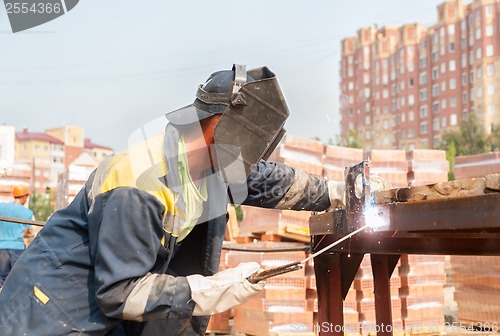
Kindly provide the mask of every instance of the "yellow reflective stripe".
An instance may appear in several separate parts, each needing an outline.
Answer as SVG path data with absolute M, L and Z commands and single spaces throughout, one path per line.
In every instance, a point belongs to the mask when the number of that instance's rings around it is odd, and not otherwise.
M 46 303 L 50 300 L 48 296 L 43 293 L 38 287 L 34 286 L 34 295 L 44 304 L 48 304 Z

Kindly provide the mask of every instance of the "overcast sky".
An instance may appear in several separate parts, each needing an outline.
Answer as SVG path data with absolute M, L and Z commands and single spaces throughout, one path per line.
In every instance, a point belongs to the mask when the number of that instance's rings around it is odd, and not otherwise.
M 276 73 L 291 112 L 286 128 L 290 134 L 307 137 L 319 136 L 325 141 L 338 135 L 340 117 L 338 113 L 340 40 L 355 34 L 359 28 L 371 25 L 399 25 L 416 21 L 429 26 L 437 22 L 436 6 L 444 1 L 430 0 L 342 0 L 309 1 L 273 0 L 170 1 L 160 0 L 135 1 L 127 0 L 81 0 L 73 10 L 53 21 L 26 31 L 12 34 L 4 7 L 0 7 L 0 124 L 14 125 L 19 132 L 25 126 L 35 132 L 68 124 L 84 126 L 86 136 L 95 142 L 119 150 L 126 148 L 129 135 L 138 127 L 170 111 L 191 103 L 197 88 L 213 71 L 230 68 L 233 63 L 246 64 L 248 68 L 267 66 Z

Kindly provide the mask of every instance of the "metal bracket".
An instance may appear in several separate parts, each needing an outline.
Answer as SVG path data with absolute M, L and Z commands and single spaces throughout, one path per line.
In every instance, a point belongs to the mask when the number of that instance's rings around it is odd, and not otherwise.
M 355 165 L 346 167 L 344 174 L 346 189 L 346 194 L 345 198 L 346 202 L 342 223 L 343 227 L 339 228 L 339 233 L 344 234 L 348 234 L 365 225 L 364 210 L 366 205 L 369 204 L 370 191 L 369 174 L 369 164 L 367 160 Z

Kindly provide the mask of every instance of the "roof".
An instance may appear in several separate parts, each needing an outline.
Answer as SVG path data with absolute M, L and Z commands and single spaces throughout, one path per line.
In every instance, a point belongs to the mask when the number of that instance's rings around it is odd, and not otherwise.
M 62 145 L 65 143 L 56 138 L 44 133 L 37 133 L 29 132 L 26 130 L 22 131 L 24 132 L 16 132 L 16 140 L 19 141 L 33 140 L 49 142 L 50 143 Z
M 105 146 L 99 145 L 92 142 L 90 138 L 86 138 L 84 141 L 84 148 L 89 149 L 99 148 L 102 149 L 112 150 L 112 148 Z

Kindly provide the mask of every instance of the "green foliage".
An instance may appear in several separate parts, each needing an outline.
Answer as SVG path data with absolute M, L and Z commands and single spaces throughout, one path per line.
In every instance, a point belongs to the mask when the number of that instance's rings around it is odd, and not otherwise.
M 500 149 L 500 125 L 493 125 L 491 130 L 491 134 L 488 137 L 488 143 L 490 147 L 491 151 L 499 151 Z
M 476 115 L 472 115 L 466 120 L 462 120 L 459 131 L 447 132 L 443 134 L 441 148 L 446 150 L 452 142 L 456 148 L 456 155 L 460 156 L 465 155 L 471 155 L 484 153 L 489 151 L 488 141 L 488 137 L 482 125 L 478 121 Z
M 341 146 L 353 148 L 362 148 L 363 144 L 362 145 L 362 140 L 358 135 L 356 131 L 352 129 L 349 129 L 347 135 L 344 139 L 340 137 L 339 138 L 337 142 L 337 146 Z
M 456 156 L 456 146 L 454 141 L 451 141 L 448 146 L 446 150 L 446 159 L 448 160 L 449 164 L 448 180 L 451 181 L 455 180 L 454 171 L 454 159 Z
M 45 221 L 50 217 L 54 210 L 51 200 L 50 194 L 44 194 L 34 193 L 30 195 L 29 207 L 33 212 L 36 220 Z
M 242 210 L 241 206 L 237 205 L 236 207 L 235 205 L 235 209 L 236 215 L 238 222 L 243 220 L 244 213 L 243 212 L 243 208 Z

